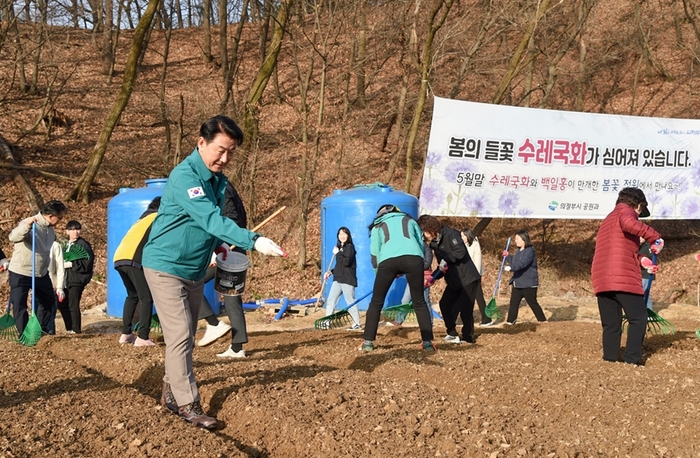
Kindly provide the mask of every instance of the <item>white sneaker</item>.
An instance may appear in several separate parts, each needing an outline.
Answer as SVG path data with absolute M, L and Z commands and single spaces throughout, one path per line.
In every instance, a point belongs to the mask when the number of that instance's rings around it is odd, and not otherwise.
M 145 347 L 156 346 L 156 343 L 151 339 L 142 339 L 139 337 L 137 337 L 134 343 L 135 348 L 136 347 Z
M 119 340 L 119 344 L 133 344 L 136 340 L 136 336 L 133 334 L 122 334 Z M 75 334 L 75 332 L 71 330 L 72 331 L 67 331 L 68 334 Z
M 229 346 L 227 350 L 225 352 L 217 354 L 216 356 L 218 357 L 227 358 L 244 358 L 246 357 L 245 352 L 242 348 L 240 351 L 236 352 L 232 350 L 231 346 Z
M 346 330 L 350 331 L 362 331 L 362 328 L 360 324 L 354 324 L 349 328 Z
M 478 326 L 481 327 L 487 327 L 491 326 L 495 324 L 495 321 L 491 321 L 487 323 L 482 323 Z
M 207 324 L 206 330 L 204 335 L 197 343 L 198 346 L 204 346 L 208 345 L 212 343 L 223 336 L 231 330 L 231 326 L 223 321 L 219 321 L 219 323 L 215 326 Z
M 460 336 L 455 336 L 447 335 L 443 340 L 447 343 L 452 343 L 459 344 L 461 341 L 459 337 Z

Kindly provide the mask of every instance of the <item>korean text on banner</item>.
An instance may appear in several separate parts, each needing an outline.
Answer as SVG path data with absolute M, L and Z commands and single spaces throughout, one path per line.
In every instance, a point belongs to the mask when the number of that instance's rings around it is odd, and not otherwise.
M 700 219 L 700 120 L 655 118 L 597 114 L 515 107 L 451 100 L 436 97 L 420 198 L 420 213 L 449 216 L 503 217 L 559 219 L 603 219 L 613 208 L 619 191 L 625 187 L 638 187 L 645 192 L 653 219 Z

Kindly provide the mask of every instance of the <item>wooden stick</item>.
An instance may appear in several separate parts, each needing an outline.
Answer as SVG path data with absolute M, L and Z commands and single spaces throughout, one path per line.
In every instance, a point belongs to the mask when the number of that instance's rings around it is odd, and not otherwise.
M 252 232 L 256 232 L 286 209 L 286 206 L 283 206 L 277 210 L 272 214 L 252 229 Z
M 283 206 L 280 208 L 260 223 L 252 229 L 252 232 L 256 232 L 286 209 L 286 206 Z M 229 249 L 232 250 L 236 247 L 232 244 Z

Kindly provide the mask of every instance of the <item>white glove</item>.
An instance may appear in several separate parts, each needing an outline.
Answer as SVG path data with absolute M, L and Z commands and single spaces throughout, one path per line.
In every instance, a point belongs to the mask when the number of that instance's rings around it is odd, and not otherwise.
M 64 268 L 67 269 L 72 268 L 72 262 L 70 261 L 64 261 Z
M 504 269 L 505 271 L 510 272 L 511 270 L 511 266 L 505 266 Z
M 335 255 L 341 250 L 336 246 L 335 245 L 332 251 L 333 254 Z
M 447 262 L 444 258 L 443 260 L 441 260 L 438 267 L 441 272 L 444 273 L 446 272 L 448 268 Z
M 63 301 L 65 298 L 65 294 L 63 289 L 56 289 L 56 293 L 59 302 L 63 302 Z
M 254 249 L 262 254 L 269 256 L 279 256 L 286 257 L 287 253 L 279 246 L 270 239 L 265 237 L 258 237 L 254 244 Z
M 3 258 L 5 259 L 0 260 L 0 272 L 8 270 L 9 264 L 9 262 L 7 258 Z

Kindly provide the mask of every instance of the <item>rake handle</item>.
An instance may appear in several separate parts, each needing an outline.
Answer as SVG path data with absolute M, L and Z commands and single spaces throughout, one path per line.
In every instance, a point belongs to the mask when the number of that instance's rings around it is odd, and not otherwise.
M 358 299 L 357 299 L 347 306 L 340 311 L 343 312 L 344 312 L 366 298 L 371 295 L 373 291 L 369 291 L 369 292 L 365 294 L 361 297 Z
M 496 297 L 500 284 L 501 278 L 503 271 L 506 257 L 503 257 L 502 260 L 499 271 L 497 279 L 494 290 L 493 297 Z M 511 242 L 511 238 L 510 236 L 507 240 L 505 251 L 508 251 Z
M 36 266 L 36 225 L 35 221 L 32 225 L 32 277 L 31 282 L 32 294 L 31 299 L 32 313 L 35 313 L 35 296 L 36 298 L 35 290 L 35 286 L 36 282 L 35 278 Z

